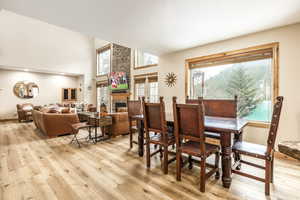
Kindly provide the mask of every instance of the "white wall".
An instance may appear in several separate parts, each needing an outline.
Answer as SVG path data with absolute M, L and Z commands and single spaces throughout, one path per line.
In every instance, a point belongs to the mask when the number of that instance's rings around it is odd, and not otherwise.
M 1 29 L 0 34 L 0 66 L 10 67 L 27 68 L 36 71 L 48 71 L 58 73 L 60 72 L 76 74 L 82 74 L 82 85 L 83 93 L 81 96 L 85 102 L 95 103 L 95 85 L 93 79 L 95 75 L 94 73 L 95 63 L 95 55 L 94 38 L 88 37 L 79 33 L 75 32 L 27 17 L 22 16 L 8 11 L 0 11 L 0 25 Z M 92 90 L 88 90 L 88 86 L 92 86 Z
M 0 119 L 11 119 L 16 118 L 16 104 L 31 103 L 35 105 L 43 105 L 53 103 L 57 103 L 62 102 L 62 88 L 78 88 L 79 81 L 79 77 L 68 76 L 56 75 L 41 73 L 26 72 L 9 70 L 4 70 L 0 69 L 0 97 L 1 101 L 0 106 L 1 106 L 0 113 Z M 39 86 L 39 94 L 36 98 L 30 99 L 22 99 L 16 96 L 13 91 L 14 85 L 19 81 L 26 81 L 24 80 L 34 82 Z
M 167 103 L 167 109 L 171 110 L 171 99 L 174 95 L 178 96 L 179 100 L 183 102 L 185 98 L 185 69 L 185 59 L 213 54 L 233 50 L 274 42 L 280 42 L 279 51 L 280 56 L 279 63 L 280 63 L 279 70 L 280 77 L 279 84 L 279 94 L 285 96 L 282 115 L 278 135 L 278 141 L 287 140 L 300 140 L 300 95 L 298 95 L 300 80 L 300 50 L 300 24 L 296 24 L 271 30 L 248 35 L 228 40 L 218 42 L 181 51 L 166 55 L 160 57 L 160 73 L 159 80 L 160 94 L 165 96 Z M 245 139 L 249 141 L 265 144 L 268 130 L 261 128 L 248 127 L 245 132 Z M 176 86 L 172 88 L 167 87 L 164 82 L 164 77 L 169 72 L 173 72 L 178 76 L 178 80 Z

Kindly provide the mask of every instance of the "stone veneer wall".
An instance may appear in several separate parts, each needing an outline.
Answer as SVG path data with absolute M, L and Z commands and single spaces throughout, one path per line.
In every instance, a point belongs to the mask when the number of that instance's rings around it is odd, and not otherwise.
M 131 61 L 131 49 L 126 47 L 115 44 L 113 44 L 112 61 L 111 71 L 114 72 L 126 72 L 128 83 L 129 84 L 130 84 L 130 75 L 131 75 L 130 71 Z M 130 85 L 129 85 L 129 89 L 130 87 Z
M 131 64 L 131 49 L 120 45 L 114 44 L 112 46 L 112 60 L 111 71 L 114 72 L 125 72 L 127 76 L 128 83 L 130 89 L 130 80 L 131 72 L 130 74 Z M 115 103 L 118 102 L 122 103 L 126 103 L 126 96 L 114 95 L 113 94 L 111 99 L 112 103 L 112 107 L 111 108 L 113 112 L 116 112 L 115 107 Z M 128 92 L 130 91 L 129 89 Z

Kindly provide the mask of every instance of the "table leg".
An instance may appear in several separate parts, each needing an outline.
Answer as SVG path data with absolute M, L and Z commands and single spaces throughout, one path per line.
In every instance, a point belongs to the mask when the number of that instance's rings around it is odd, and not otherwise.
M 222 133 L 221 136 L 221 142 L 222 160 L 222 178 L 223 186 L 226 188 L 230 188 L 232 178 L 231 177 L 231 154 L 232 150 L 231 143 L 231 134 L 229 133 Z
M 95 129 L 95 137 L 94 142 L 97 143 L 97 130 L 98 126 L 96 124 Z
M 240 141 L 242 141 L 243 135 L 243 134 L 241 131 L 239 134 L 235 134 L 234 137 L 234 143 Z M 238 162 L 237 161 L 241 160 L 241 155 L 239 153 L 235 153 L 234 156 L 234 162 Z M 241 162 L 237 167 L 236 165 L 236 170 L 240 170 L 241 168 Z
M 144 125 L 142 120 L 137 120 L 138 134 L 138 152 L 140 157 L 143 157 L 144 153 Z
M 112 134 L 111 130 L 111 126 L 106 126 L 106 131 L 108 140 L 110 137 L 111 139 Z

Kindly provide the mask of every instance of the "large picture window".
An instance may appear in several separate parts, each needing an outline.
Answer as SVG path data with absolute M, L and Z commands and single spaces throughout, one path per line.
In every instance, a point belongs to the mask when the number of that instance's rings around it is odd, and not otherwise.
M 238 97 L 238 116 L 257 123 L 268 123 L 271 121 L 272 109 L 272 104 L 274 97 L 278 95 L 278 67 L 277 60 L 278 43 L 273 44 L 220 54 L 195 59 L 191 59 L 188 63 L 188 72 L 189 84 L 188 95 L 193 98 L 202 97 L 205 99 L 233 99 L 236 94 Z
M 110 70 L 111 60 L 111 49 L 109 44 L 108 46 L 106 46 L 97 50 L 97 75 L 105 75 L 109 74 Z
M 158 64 L 158 56 L 145 52 L 144 52 L 140 50 L 135 50 L 135 65 L 134 63 L 135 69 L 150 67 L 153 66 L 157 66 Z

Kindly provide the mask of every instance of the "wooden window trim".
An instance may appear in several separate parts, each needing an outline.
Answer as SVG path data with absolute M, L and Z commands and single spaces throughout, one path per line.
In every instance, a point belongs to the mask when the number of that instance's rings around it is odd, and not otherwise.
M 158 77 L 158 72 L 154 72 L 152 73 L 148 73 L 142 74 L 134 75 L 134 79 L 143 78 L 151 77 L 156 76 Z
M 109 84 L 108 81 L 97 81 L 96 83 L 96 87 L 108 87 Z
M 157 64 L 152 64 L 150 65 L 138 66 L 134 66 L 134 70 L 145 69 L 146 68 L 155 67 L 159 65 Z
M 108 44 L 104 46 L 97 49 L 96 50 L 96 77 L 108 77 L 108 74 L 105 74 L 99 75 L 98 69 L 98 65 L 99 63 L 98 64 L 99 59 L 98 58 L 99 54 L 105 51 L 109 50 L 111 51 L 110 56 L 110 70 L 111 72 L 112 58 L 112 54 L 113 46 L 112 44 Z
M 225 60 L 229 58 L 236 58 L 240 57 L 244 55 L 250 55 L 253 53 L 261 51 L 268 51 L 272 52 L 272 64 L 273 94 L 272 103 L 274 103 L 276 98 L 279 94 L 279 42 L 273 42 L 275 43 L 271 43 L 242 49 L 218 53 L 206 56 L 191 58 L 185 60 L 185 96 L 189 96 L 190 81 L 190 69 L 192 69 L 191 65 L 197 63 L 206 61 Z M 247 125 L 251 126 L 263 128 L 268 128 L 270 125 L 270 123 L 256 121 L 252 121 Z M 215 65 L 211 65 L 211 67 L 217 66 Z M 209 66 L 204 66 L 207 67 Z
M 148 76 L 148 81 L 149 83 L 158 82 L 158 76 Z

